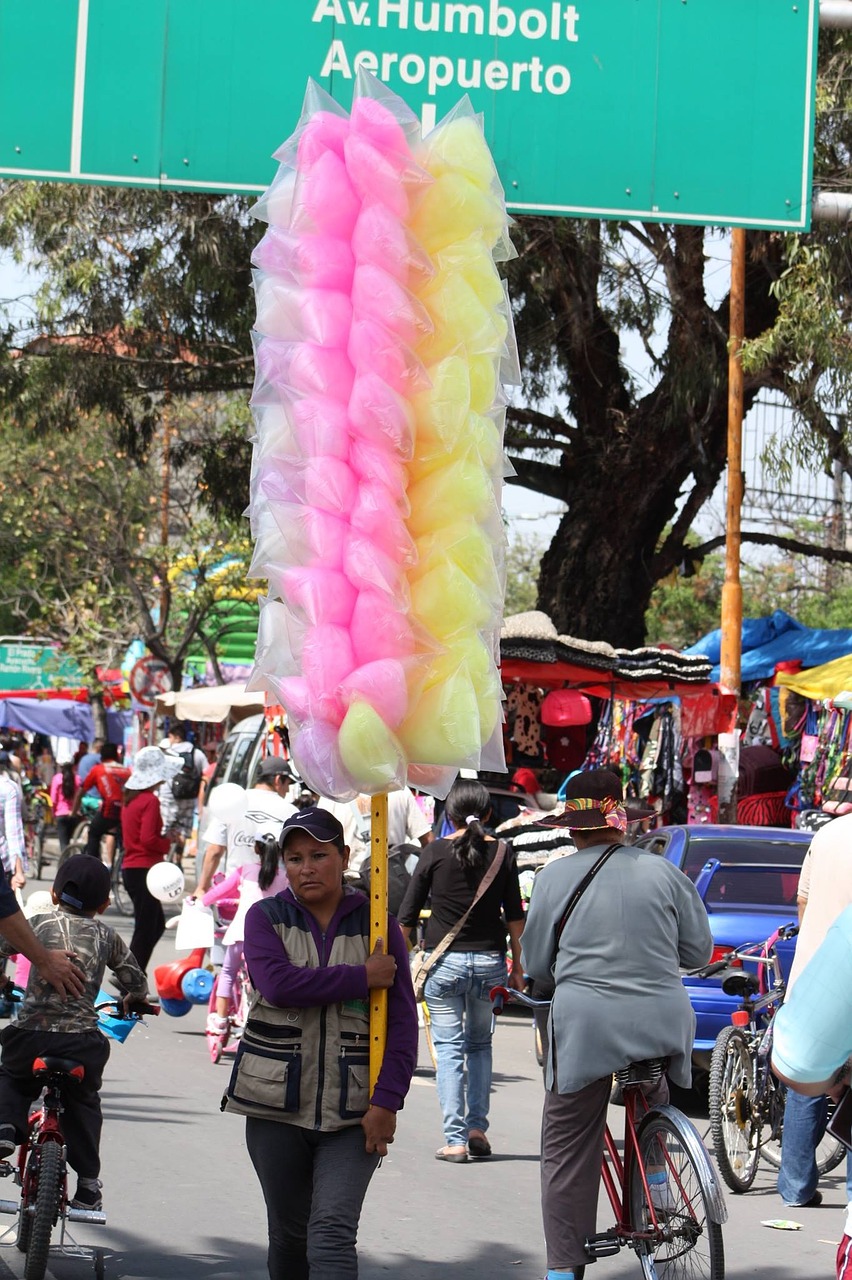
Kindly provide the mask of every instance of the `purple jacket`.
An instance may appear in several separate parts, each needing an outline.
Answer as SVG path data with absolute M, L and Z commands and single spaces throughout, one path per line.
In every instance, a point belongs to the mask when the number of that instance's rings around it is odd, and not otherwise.
M 369 933 L 369 903 L 361 892 L 348 888 L 325 934 L 310 913 L 289 889 L 253 905 L 246 916 L 244 954 L 254 988 L 268 1004 L 279 1008 L 306 1009 L 368 1002 L 369 995 L 365 963 L 330 963 L 342 955 L 366 957 Z M 388 991 L 388 1037 L 382 1067 L 370 1103 L 395 1112 L 402 1108 L 416 1066 L 418 1033 L 416 1005 L 411 982 L 407 948 L 396 920 L 389 918 L 386 948 L 398 964 L 394 984 Z M 284 941 L 291 938 L 291 955 Z

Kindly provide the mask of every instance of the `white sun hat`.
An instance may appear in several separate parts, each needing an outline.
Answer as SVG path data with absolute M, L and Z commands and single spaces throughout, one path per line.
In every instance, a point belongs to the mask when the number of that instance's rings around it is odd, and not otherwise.
M 132 772 L 124 786 L 130 790 L 143 790 L 172 779 L 182 770 L 184 762 L 181 756 L 168 754 L 156 746 L 144 747 L 136 756 Z

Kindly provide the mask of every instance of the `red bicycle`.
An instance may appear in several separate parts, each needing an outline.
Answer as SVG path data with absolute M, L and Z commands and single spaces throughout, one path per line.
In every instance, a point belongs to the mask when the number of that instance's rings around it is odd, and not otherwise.
M 632 1063 L 614 1076 L 623 1089 L 625 1124 L 623 1153 L 618 1150 L 608 1124 L 605 1133 L 600 1176 L 616 1218 L 613 1227 L 586 1238 L 585 1247 L 590 1260 L 617 1254 L 624 1246 L 636 1252 L 645 1280 L 688 1280 L 724 1280 L 722 1225 L 727 1219 L 726 1205 L 698 1131 L 681 1111 L 671 1105 L 649 1106 L 640 1086 L 657 1082 L 666 1070 L 664 1059 Z M 507 1000 L 535 1009 L 548 1007 L 550 1002 L 536 1000 L 523 993 L 497 987 L 491 993 L 494 1012 L 499 1013 Z M 655 1175 L 655 1183 L 649 1183 L 649 1172 Z
M 61 1223 L 60 1239 L 54 1250 L 64 1256 L 91 1259 L 97 1280 L 103 1280 L 105 1271 L 104 1250 L 81 1246 L 74 1242 L 68 1230 L 68 1223 L 106 1224 L 106 1215 L 101 1211 L 71 1208 L 68 1202 L 65 1138 L 62 1129 L 63 1094 L 84 1079 L 85 1068 L 74 1060 L 46 1055 L 33 1060 L 33 1075 L 45 1086 L 40 1105 L 30 1116 L 27 1142 L 21 1145 L 16 1166 L 0 1161 L 0 1176 L 13 1176 L 21 1189 L 20 1200 L 0 1200 L 0 1212 L 17 1215 L 16 1245 L 25 1255 L 24 1280 L 44 1280 L 54 1225 Z M 117 1016 L 139 1021 L 144 1013 L 159 1014 L 159 1006 L 139 1001 L 130 1014 L 122 1014 L 120 1002 L 102 1003 L 97 1009 L 115 1008 Z

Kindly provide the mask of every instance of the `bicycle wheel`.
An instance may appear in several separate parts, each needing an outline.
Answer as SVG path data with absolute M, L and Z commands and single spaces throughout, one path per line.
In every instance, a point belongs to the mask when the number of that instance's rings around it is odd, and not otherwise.
M 111 888 L 113 905 L 119 913 L 125 916 L 133 915 L 133 903 L 126 889 L 121 872 L 122 868 L 124 852 L 123 847 L 117 846 L 114 852 L 113 864 L 111 870 Z
M 43 1280 L 47 1266 L 51 1234 L 59 1213 L 63 1168 L 61 1147 L 51 1140 L 40 1147 L 36 1199 L 24 1271 L 24 1280 Z
M 30 1179 L 30 1165 L 35 1157 L 30 1153 L 22 1190 L 21 1203 L 17 1223 L 16 1237 L 15 1241 L 17 1248 L 25 1254 L 29 1246 L 32 1223 L 32 1210 L 34 1206 L 34 1195 L 27 1197 L 25 1191 L 29 1184 L 35 1192 L 36 1183 L 35 1179 Z
M 716 1161 L 722 1177 L 729 1188 L 736 1193 L 745 1192 L 753 1184 L 759 1162 L 761 1121 L 757 1105 L 754 1065 L 748 1040 L 740 1029 L 730 1026 L 719 1034 L 712 1054 L 709 1087 L 709 1114 Z
M 647 1172 L 662 1168 L 667 1174 L 666 1182 L 653 1189 L 654 1209 L 661 1231 L 659 1239 L 639 1241 L 634 1245 L 645 1280 L 724 1280 L 724 1256 L 721 1224 L 710 1215 L 720 1216 L 718 1206 L 714 1209 L 719 1193 L 699 1137 L 688 1121 L 672 1107 L 651 1111 L 641 1124 L 638 1136 L 638 1155 L 633 1153 L 630 1172 L 630 1219 L 634 1231 L 647 1231 L 652 1220 L 639 1166 L 639 1159 Z
M 60 855 L 58 860 L 57 869 L 65 863 L 69 857 L 86 852 L 88 837 L 89 823 L 87 819 L 81 823 L 75 828 L 73 837 L 69 842 L 65 849 Z

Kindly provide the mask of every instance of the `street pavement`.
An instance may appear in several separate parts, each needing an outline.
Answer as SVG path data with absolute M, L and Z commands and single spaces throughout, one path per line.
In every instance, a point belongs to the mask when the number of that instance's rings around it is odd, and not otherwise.
M 210 1064 L 204 1035 L 205 1009 L 196 1007 L 185 1019 L 162 1016 L 134 1029 L 125 1045 L 114 1044 L 103 1091 L 105 1126 L 102 1148 L 106 1227 L 78 1227 L 78 1240 L 107 1250 L 106 1275 L 113 1280 L 265 1280 L 265 1220 L 260 1192 L 244 1147 L 242 1119 L 218 1111 L 229 1067 Z M 495 1036 L 495 1073 L 490 1136 L 495 1153 L 492 1161 L 453 1165 L 436 1162 L 433 1151 L 442 1143 L 434 1081 L 425 1045 L 392 1151 L 376 1174 L 365 1203 L 359 1242 L 361 1280 L 463 1280 L 490 1280 L 494 1277 L 540 1280 L 546 1270 L 538 1203 L 538 1131 L 542 1089 L 527 1018 L 513 1015 L 500 1020 Z M 730 1217 L 725 1230 L 726 1273 L 729 1279 L 795 1280 L 834 1276 L 833 1259 L 843 1220 L 844 1186 L 840 1170 L 823 1181 L 823 1208 L 786 1210 L 774 1189 L 774 1175 L 767 1167 L 747 1196 L 726 1196 Z M 617 1280 L 642 1274 L 634 1254 L 625 1252 L 587 1269 L 587 1280 Z M 0 1280 L 23 1276 L 23 1259 L 13 1244 L 14 1218 L 8 1217 L 10 1233 L 0 1250 Z M 48 1274 L 54 1280 L 80 1280 L 92 1274 L 91 1263 L 78 1259 L 52 1258 Z M 791 1217 L 803 1225 L 797 1233 L 761 1227 L 760 1220 Z M 157 950 L 152 966 L 175 957 L 169 932 Z M 131 923 L 110 911 L 108 918 L 128 938 Z M 601 1209 L 599 1230 L 612 1224 L 608 1203 Z M 702 1135 L 708 1126 L 699 1110 L 693 1117 Z M 0 1197 L 12 1196 L 14 1187 L 0 1182 Z M 615 1108 L 610 1115 L 617 1128 L 622 1113 Z

